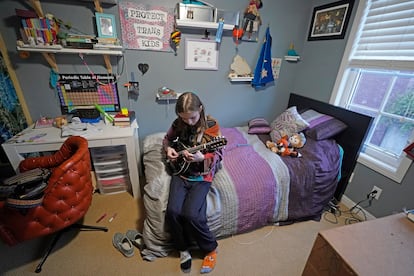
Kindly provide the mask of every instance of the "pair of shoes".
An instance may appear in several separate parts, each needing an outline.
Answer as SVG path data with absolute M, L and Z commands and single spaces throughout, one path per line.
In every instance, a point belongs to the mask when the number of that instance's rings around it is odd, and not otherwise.
M 128 230 L 126 233 L 126 237 L 131 241 L 133 245 L 139 249 L 141 252 L 144 248 L 144 245 L 143 238 L 141 233 L 134 229 L 135 230 Z
M 211 272 L 214 268 L 216 263 L 217 253 L 217 251 L 215 250 L 206 255 L 203 261 L 200 273 L 207 273 Z
M 120 251 L 125 257 L 132 257 L 134 254 L 134 248 L 130 240 L 124 234 L 120 233 L 115 233 L 112 240 L 114 247 Z

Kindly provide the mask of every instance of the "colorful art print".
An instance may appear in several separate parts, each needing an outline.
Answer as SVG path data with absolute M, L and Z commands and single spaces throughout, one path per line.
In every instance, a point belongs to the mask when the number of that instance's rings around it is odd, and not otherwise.
M 317 40 L 340 39 L 344 38 L 347 27 L 353 6 L 354 0 L 344 0 L 320 6 L 314 8 L 308 37 L 308 41 Z
M 171 9 L 160 6 L 154 6 L 146 4 L 142 4 L 129 2 L 120 2 L 119 5 L 120 20 L 122 33 L 123 48 L 130 49 L 160 51 L 172 51 L 170 44 L 170 35 L 174 27 L 174 16 Z

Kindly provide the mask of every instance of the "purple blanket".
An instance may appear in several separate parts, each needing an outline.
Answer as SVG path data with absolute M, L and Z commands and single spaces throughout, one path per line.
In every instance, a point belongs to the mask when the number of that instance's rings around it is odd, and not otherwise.
M 272 220 L 275 203 L 275 188 L 277 184 L 269 164 L 260 154 L 258 154 L 252 146 L 247 145 L 247 141 L 236 128 L 227 128 L 222 130 L 222 134 L 229 140 L 229 145 L 224 151 L 224 166 L 233 181 L 237 195 L 238 201 L 244 203 L 238 205 L 238 232 L 244 232 L 258 227 L 256 225 L 263 225 L 267 224 Z M 259 174 L 252 172 L 260 172 Z

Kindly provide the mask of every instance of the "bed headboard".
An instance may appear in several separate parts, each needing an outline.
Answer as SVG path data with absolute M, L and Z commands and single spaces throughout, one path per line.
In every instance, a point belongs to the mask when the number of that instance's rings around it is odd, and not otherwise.
M 373 119 L 372 117 L 368 116 L 326 103 L 296 94 L 291 93 L 287 107 L 296 106 L 298 111 L 311 108 L 319 112 L 335 117 L 345 123 L 348 127 L 334 138 L 340 144 L 344 151 L 342 166 L 342 177 L 338 184 L 337 188 L 334 195 L 335 199 L 339 201 L 344 193 L 349 181 L 349 179 L 355 167 L 359 153 L 363 145 L 363 142 L 367 134 Z

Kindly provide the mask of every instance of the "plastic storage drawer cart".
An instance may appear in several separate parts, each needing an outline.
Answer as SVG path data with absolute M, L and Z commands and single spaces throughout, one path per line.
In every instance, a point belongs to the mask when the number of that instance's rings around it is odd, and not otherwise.
M 90 149 L 96 177 L 97 186 L 101 194 L 109 194 L 127 191 L 130 185 L 129 180 L 129 175 L 126 151 L 125 146 L 121 145 L 119 146 L 93 148 Z

